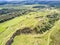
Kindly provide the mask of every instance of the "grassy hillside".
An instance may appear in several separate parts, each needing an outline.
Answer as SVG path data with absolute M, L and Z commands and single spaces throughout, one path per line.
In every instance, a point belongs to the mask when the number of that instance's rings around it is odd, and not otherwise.
M 0 23 L 0 45 L 59 45 L 60 43 L 59 43 L 60 41 L 59 38 L 60 40 L 59 33 L 60 35 L 59 31 L 60 27 L 59 29 L 60 23 L 59 25 L 60 21 L 60 12 L 59 14 L 60 11 L 57 9 L 43 8 L 44 9 L 40 8 L 42 9 L 38 8 L 32 8 L 33 6 L 37 6 L 35 5 L 31 5 L 31 7 L 29 6 L 27 6 L 27 8 L 30 7 L 29 10 L 33 10 L 28 13 L 24 14 L 23 14 L 20 16 L 18 16 L 14 18 L 9 20 L 2 23 Z

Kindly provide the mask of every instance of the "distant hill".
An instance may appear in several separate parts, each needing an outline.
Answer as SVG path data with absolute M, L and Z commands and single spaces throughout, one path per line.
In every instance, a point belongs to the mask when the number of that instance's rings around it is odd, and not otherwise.
M 60 1 L 41 1 L 37 0 L 33 1 L 32 0 L 28 0 L 26 1 L 9 1 L 11 2 L 6 1 L 2 1 L 1 0 L 0 5 L 9 4 L 24 4 L 28 5 L 33 4 L 43 4 L 54 5 L 60 5 Z
M 7 1 L 0 1 L 0 5 L 2 5 L 7 4 Z

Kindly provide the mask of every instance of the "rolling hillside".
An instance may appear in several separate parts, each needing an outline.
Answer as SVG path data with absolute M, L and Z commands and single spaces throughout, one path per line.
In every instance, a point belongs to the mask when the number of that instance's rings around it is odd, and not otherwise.
M 18 6 L 20 5 L 16 5 L 10 4 L 11 5 L 7 4 L 3 6 L 1 4 L 0 7 L 1 5 L 0 9 L 1 7 L 0 12 L 0 45 L 60 45 L 60 35 L 59 37 L 60 31 L 60 8 L 52 7 L 50 5 L 42 4 L 38 4 L 26 5 L 22 5 Z

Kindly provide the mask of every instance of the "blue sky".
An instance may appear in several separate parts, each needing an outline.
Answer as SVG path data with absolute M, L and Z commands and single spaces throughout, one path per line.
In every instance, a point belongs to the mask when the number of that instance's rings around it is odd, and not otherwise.
M 22 0 L 0 0 L 1 1 L 24 1 Z
M 0 0 L 1 1 L 24 1 L 22 0 Z M 60 1 L 60 0 L 38 0 L 41 1 Z

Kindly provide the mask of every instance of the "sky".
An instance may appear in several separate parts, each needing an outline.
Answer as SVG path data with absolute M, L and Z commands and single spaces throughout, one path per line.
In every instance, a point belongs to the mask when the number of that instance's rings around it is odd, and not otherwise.
M 22 0 L 0 0 L 1 1 L 24 1 Z
M 25 1 L 23 0 L 0 0 L 1 1 Z M 60 0 L 38 0 L 41 1 L 60 1 Z
M 0 0 L 1 1 L 24 1 L 22 0 Z

